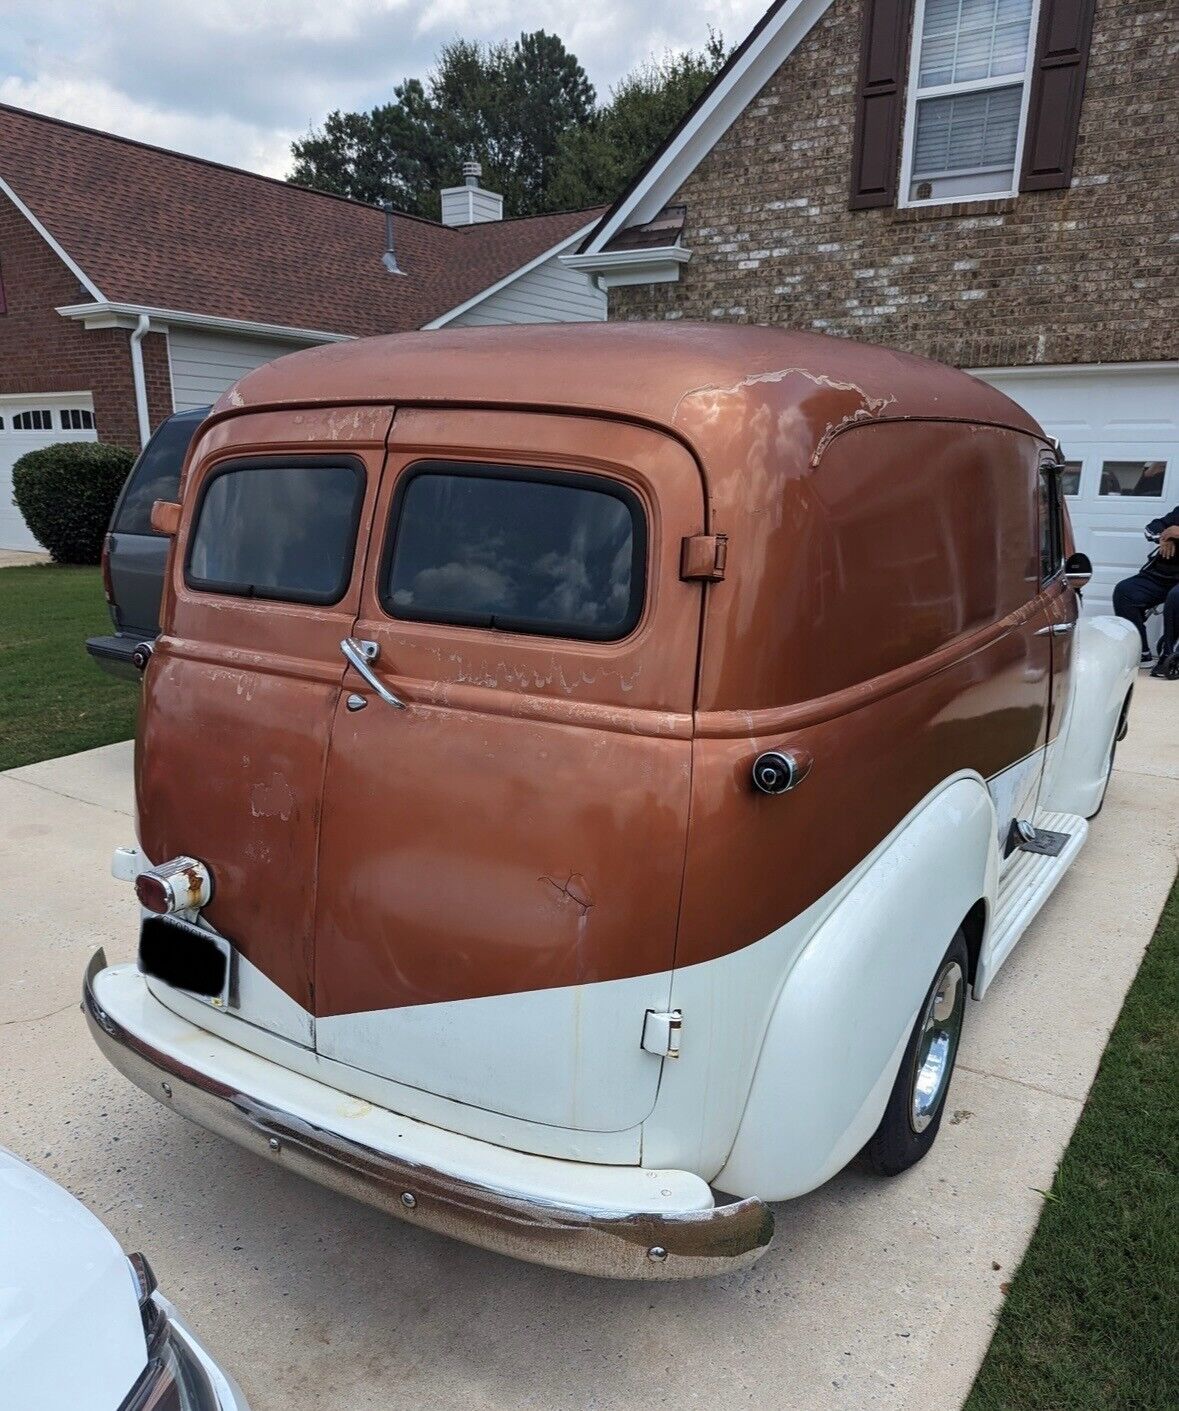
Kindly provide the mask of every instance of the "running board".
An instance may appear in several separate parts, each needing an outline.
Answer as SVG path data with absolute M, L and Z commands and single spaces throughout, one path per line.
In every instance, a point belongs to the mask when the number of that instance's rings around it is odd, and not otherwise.
M 1036 834 L 1060 834 L 1065 840 L 1056 855 L 1019 848 L 1007 860 L 1000 878 L 984 985 L 988 984 L 1057 885 L 1083 845 L 1088 831 L 1088 823 L 1082 817 L 1065 813 L 1039 813 L 1035 820 Z

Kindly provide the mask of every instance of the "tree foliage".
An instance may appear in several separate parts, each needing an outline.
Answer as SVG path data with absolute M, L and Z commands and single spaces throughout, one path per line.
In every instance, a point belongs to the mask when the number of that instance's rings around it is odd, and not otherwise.
M 483 185 L 504 194 L 507 215 L 526 215 L 612 200 L 674 127 L 725 60 L 723 41 L 712 33 L 704 49 L 646 62 L 621 82 L 603 106 L 580 63 L 558 37 L 540 30 L 492 46 L 457 38 L 443 47 L 427 80 L 409 79 L 395 87 L 392 101 L 364 113 L 330 112 L 321 127 L 293 144 L 292 182 L 437 219 L 441 187 L 459 183 L 462 162 L 472 156 L 483 164 Z
M 548 193 L 554 209 L 572 209 L 612 201 L 628 185 L 705 90 L 727 57 L 722 37 L 712 31 L 704 48 L 649 60 L 627 75 L 614 89 L 610 103 L 598 110 L 590 124 L 562 132 L 556 174 Z

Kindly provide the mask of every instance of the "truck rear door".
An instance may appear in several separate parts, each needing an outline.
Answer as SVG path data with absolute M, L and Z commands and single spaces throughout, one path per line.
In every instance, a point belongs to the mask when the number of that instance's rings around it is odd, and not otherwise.
M 642 1045 L 647 1012 L 667 1009 L 689 814 L 692 718 L 702 587 L 680 578 L 681 540 L 703 529 L 704 505 L 699 469 L 683 446 L 649 429 L 586 418 L 481 411 L 397 410 L 353 633 L 368 670 L 351 669 L 336 704 L 324 786 L 315 927 L 316 1046 L 320 1055 L 449 1099 L 535 1122 L 593 1131 L 618 1131 L 638 1124 L 653 1108 L 663 1059 Z
M 377 406 L 287 414 L 253 413 L 218 422 L 202 433 L 169 571 L 163 630 L 146 673 L 136 757 L 136 783 L 141 847 L 153 863 L 188 854 L 207 863 L 214 889 L 203 915 L 238 951 L 238 1015 L 250 1023 L 311 1047 L 315 1004 L 313 969 L 316 861 L 324 771 L 345 665 L 339 646 L 356 619 L 369 522 L 380 482 L 391 409 Z

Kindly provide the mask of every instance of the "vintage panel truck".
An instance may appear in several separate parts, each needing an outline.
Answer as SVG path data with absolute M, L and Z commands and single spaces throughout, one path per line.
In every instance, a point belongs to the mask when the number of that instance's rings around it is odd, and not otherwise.
M 1056 449 L 1017 404 L 965 374 L 889 350 L 764 328 L 620 323 L 398 335 L 304 351 L 251 372 L 223 397 L 193 440 L 178 504 L 157 503 L 154 524 L 174 536 L 158 641 L 146 648 L 136 765 L 138 844 L 115 857 L 141 901 L 139 964 L 91 963 L 83 992 L 95 1039 L 114 1064 L 155 1098 L 253 1150 L 428 1228 L 548 1265 L 619 1277 L 686 1277 L 749 1265 L 772 1237 L 769 1203 L 810 1191 L 858 1155 L 888 1176 L 919 1160 L 939 1130 L 969 992 L 977 1000 L 1082 845 L 1126 723 L 1139 646 L 1128 623 L 1077 616 L 1088 561 L 1072 552 Z

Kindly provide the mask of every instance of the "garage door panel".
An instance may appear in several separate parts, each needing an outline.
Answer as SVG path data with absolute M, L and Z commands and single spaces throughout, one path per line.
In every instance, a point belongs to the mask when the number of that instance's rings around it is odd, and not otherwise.
M 1179 364 L 1154 367 L 1076 367 L 1026 373 L 975 373 L 1025 407 L 1051 435 L 1060 438 L 1067 461 L 1082 463 L 1078 493 L 1067 498 L 1078 548 L 1088 554 L 1094 563 L 1094 575 L 1083 599 L 1086 614 L 1111 612 L 1113 585 L 1142 566 L 1151 548 L 1144 536 L 1145 524 L 1179 504 Z M 1161 495 L 1101 493 L 1103 479 L 1108 490 L 1114 480 L 1133 486 L 1148 462 L 1166 462 Z

